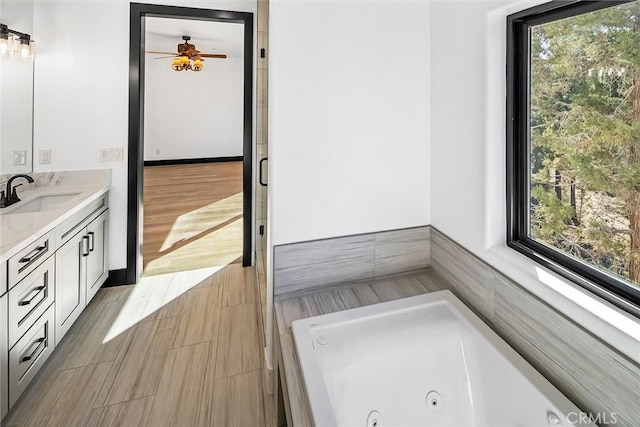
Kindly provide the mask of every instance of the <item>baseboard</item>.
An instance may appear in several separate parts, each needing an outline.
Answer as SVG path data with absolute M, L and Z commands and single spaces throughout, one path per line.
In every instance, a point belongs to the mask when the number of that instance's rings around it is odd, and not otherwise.
M 230 162 L 243 161 L 243 156 L 232 156 L 228 157 L 223 157 L 201 158 L 175 159 L 160 160 L 156 160 L 144 161 L 144 166 L 162 166 L 169 165 L 192 164 L 207 163 L 226 162 Z
M 119 286 L 128 284 L 127 281 L 126 269 L 118 269 L 116 270 L 110 270 L 109 275 L 102 287 L 108 287 Z

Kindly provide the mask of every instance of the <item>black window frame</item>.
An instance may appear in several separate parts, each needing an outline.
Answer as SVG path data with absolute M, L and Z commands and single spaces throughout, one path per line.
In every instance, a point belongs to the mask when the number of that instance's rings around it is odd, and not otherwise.
M 506 117 L 507 145 L 506 149 L 507 187 L 507 245 L 547 268 L 579 285 L 627 312 L 640 318 L 640 288 L 634 289 L 623 281 L 592 267 L 529 237 L 528 223 L 529 207 L 530 140 L 529 136 L 530 100 L 529 90 L 530 82 L 530 27 L 610 7 L 632 2 L 634 0 L 610 1 L 592 1 L 588 0 L 560 1 L 555 0 L 507 16 L 507 59 L 506 70 L 507 92 Z

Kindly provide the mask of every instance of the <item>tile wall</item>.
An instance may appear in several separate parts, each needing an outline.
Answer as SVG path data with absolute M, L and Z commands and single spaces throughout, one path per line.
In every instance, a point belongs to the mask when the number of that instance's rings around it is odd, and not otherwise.
M 435 228 L 431 228 L 431 267 L 448 281 L 450 289 L 482 318 L 530 363 L 582 410 L 591 412 L 595 420 L 599 415 L 602 426 L 640 426 L 640 366 L 627 358 L 508 278 L 464 249 Z
M 285 294 L 289 297 L 312 290 L 347 282 L 353 282 L 378 278 L 428 267 L 429 263 L 429 226 L 419 227 L 335 238 L 274 246 L 274 293 L 276 298 Z

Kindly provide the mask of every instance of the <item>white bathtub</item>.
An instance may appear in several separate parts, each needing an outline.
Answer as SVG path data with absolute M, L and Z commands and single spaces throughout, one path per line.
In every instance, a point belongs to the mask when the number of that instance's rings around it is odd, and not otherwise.
M 511 348 L 448 290 L 300 320 L 292 322 L 293 334 L 314 422 L 318 426 L 492 426 L 569 426 L 581 419 L 579 409 L 573 404 Z

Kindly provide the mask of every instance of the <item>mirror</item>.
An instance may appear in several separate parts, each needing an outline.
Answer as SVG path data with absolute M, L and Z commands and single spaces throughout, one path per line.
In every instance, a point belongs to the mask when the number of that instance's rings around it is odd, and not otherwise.
M 33 171 L 33 99 L 34 62 L 28 61 L 22 61 L 17 58 L 6 56 L 0 58 L 0 175 L 23 173 L 29 173 Z M 31 34 L 33 26 L 33 1 L 14 1 L 0 0 L 0 22 L 17 31 Z
M 12 58 L 2 58 L 0 66 L 1 103 L 0 110 L 0 175 L 32 172 L 32 136 L 33 102 L 33 62 L 25 62 Z

